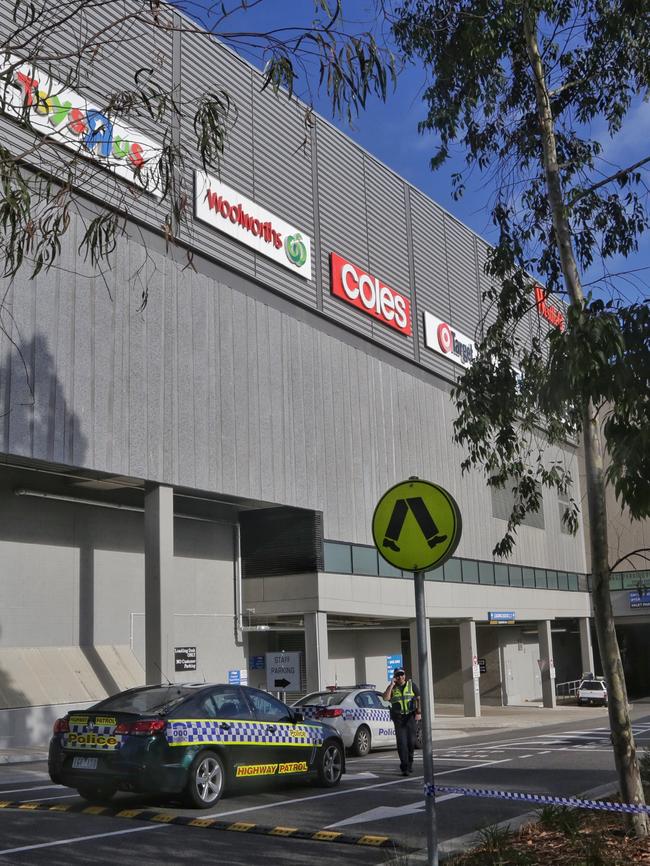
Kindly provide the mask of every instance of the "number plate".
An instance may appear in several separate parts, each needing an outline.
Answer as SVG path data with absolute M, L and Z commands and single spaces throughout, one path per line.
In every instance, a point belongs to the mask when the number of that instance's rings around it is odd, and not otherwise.
M 95 757 L 83 757 L 77 756 L 73 758 L 72 765 L 73 769 L 78 769 L 93 770 L 97 768 L 98 759 Z

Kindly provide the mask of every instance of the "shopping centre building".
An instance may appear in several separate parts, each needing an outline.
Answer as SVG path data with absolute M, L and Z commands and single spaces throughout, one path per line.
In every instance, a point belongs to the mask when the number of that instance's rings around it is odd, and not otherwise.
M 468 715 L 479 715 L 481 704 L 555 703 L 554 685 L 594 669 L 585 541 L 567 533 L 561 522 L 565 502 L 544 490 L 543 507 L 524 522 L 510 561 L 495 561 L 491 551 L 507 525 L 508 493 L 491 490 L 479 473 L 460 474 L 461 450 L 453 442 L 451 387 L 473 358 L 484 307 L 486 243 L 435 203 L 298 101 L 261 89 L 262 75 L 213 39 L 176 29 L 155 30 L 143 20 L 91 58 L 73 82 L 64 61 L 65 31 L 50 30 L 38 56 L 27 59 L 7 44 L 9 15 L 2 14 L 7 96 L 0 122 L 2 142 L 32 164 L 60 172 L 53 154 L 76 159 L 74 181 L 86 211 L 69 210 L 70 226 L 54 265 L 31 279 L 29 266 L 3 282 L 0 360 L 0 746 L 42 743 L 61 708 L 85 706 L 110 692 L 146 681 L 217 680 L 269 686 L 269 653 L 299 660 L 286 698 L 326 685 L 385 681 L 391 658 L 410 666 L 417 660 L 412 577 L 388 565 L 372 545 L 371 520 L 378 498 L 392 485 L 413 475 L 438 483 L 453 494 L 462 512 L 463 535 L 454 557 L 425 577 L 434 702 L 455 703 Z M 143 66 L 175 97 L 225 88 L 237 106 L 220 167 L 206 171 L 196 150 L 192 116 L 167 105 L 161 116 L 110 117 L 108 94 L 128 90 Z M 171 207 L 158 188 L 155 155 L 170 137 L 190 155 L 173 177 L 187 208 L 173 244 L 163 229 Z M 100 269 L 78 252 L 89 216 L 106 206 L 125 211 L 124 232 Z M 647 660 L 648 612 L 631 605 L 637 578 L 620 579 L 616 615 L 631 622 Z M 563 310 L 531 287 L 531 312 L 522 334 L 563 325 Z M 583 501 L 575 442 L 548 456 L 566 462 L 574 477 L 573 498 Z M 87 13 L 105 25 L 100 5 Z

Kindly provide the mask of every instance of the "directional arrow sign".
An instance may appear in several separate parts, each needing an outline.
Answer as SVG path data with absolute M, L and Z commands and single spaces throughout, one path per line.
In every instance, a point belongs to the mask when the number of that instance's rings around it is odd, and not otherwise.
M 331 829 L 349 825 L 403 817 L 424 810 L 425 802 L 421 800 L 418 802 L 395 807 L 387 806 L 381 806 L 345 819 L 336 823 L 330 825 L 325 829 Z M 462 796 L 462 794 L 449 794 L 436 797 L 436 803 Z
M 292 693 L 301 692 L 300 660 L 301 652 L 276 652 L 274 653 L 266 653 L 265 661 L 267 689 Z

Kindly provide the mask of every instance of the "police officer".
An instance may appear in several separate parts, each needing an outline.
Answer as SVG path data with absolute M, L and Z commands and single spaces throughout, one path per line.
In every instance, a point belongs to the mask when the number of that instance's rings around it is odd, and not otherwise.
M 407 680 L 404 668 L 395 668 L 393 678 L 383 694 L 383 698 L 391 703 L 391 718 L 394 724 L 401 771 L 404 776 L 409 775 L 413 772 L 412 764 L 416 738 L 417 722 L 421 720 L 420 707 L 420 694 L 417 686 L 411 679 Z

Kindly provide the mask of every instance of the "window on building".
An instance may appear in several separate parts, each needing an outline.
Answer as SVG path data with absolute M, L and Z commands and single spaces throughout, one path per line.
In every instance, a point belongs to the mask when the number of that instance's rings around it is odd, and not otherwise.
M 324 557 L 325 571 L 328 572 L 348 574 L 352 574 L 352 566 L 351 545 L 334 542 L 324 541 Z
M 376 548 L 352 545 L 352 571 L 356 574 L 369 575 L 378 576 L 378 556 Z
M 501 488 L 490 486 L 491 497 L 492 501 L 492 516 L 499 519 L 507 521 L 511 515 L 515 501 L 511 482 L 506 482 L 505 486 Z M 534 528 L 545 529 L 543 502 L 544 501 L 540 500 L 540 506 L 537 512 L 527 514 L 522 521 L 522 524 Z

